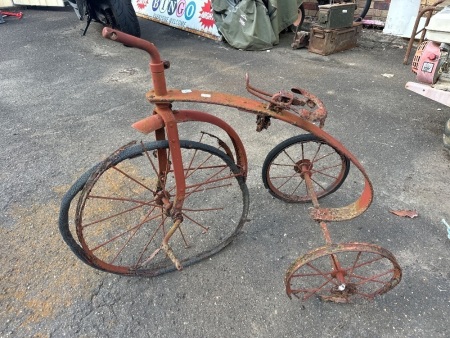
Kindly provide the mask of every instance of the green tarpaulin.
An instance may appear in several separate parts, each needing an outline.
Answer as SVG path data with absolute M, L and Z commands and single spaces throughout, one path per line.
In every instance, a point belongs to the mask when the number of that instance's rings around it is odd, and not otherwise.
M 217 28 L 227 42 L 232 46 L 239 49 L 252 50 L 261 50 L 268 49 L 279 43 L 279 33 L 286 29 L 297 19 L 299 6 L 303 3 L 304 0 L 269 0 L 265 1 L 261 0 L 212 0 L 212 6 Z

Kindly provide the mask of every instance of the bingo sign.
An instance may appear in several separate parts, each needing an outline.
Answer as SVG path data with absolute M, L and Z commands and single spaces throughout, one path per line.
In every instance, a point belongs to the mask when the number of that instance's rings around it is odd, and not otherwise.
M 164 24 L 217 40 L 221 39 L 215 24 L 212 11 L 211 0 L 132 0 L 133 7 L 138 15 L 160 23 Z

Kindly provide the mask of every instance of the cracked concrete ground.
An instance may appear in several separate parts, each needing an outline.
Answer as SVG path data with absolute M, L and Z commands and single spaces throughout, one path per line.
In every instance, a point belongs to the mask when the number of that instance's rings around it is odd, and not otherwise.
M 374 184 L 375 201 L 366 213 L 351 222 L 330 225 L 331 237 L 337 242 L 364 241 L 383 246 L 394 254 L 403 269 L 403 280 L 396 288 L 371 302 L 348 304 L 325 303 L 315 299 L 304 302 L 288 299 L 284 293 L 283 277 L 288 266 L 299 256 L 324 244 L 318 226 L 308 218 L 308 206 L 287 204 L 272 198 L 261 182 L 261 167 L 267 153 L 277 144 L 299 131 L 276 122 L 261 134 L 255 133 L 254 116 L 220 107 L 210 107 L 212 113 L 222 116 L 237 130 L 246 145 L 249 159 L 250 222 L 246 224 L 244 233 L 228 248 L 213 258 L 184 270 L 151 279 L 122 277 L 94 270 L 78 260 L 61 239 L 57 226 L 58 210 L 62 195 L 83 172 L 121 146 L 134 139 L 152 140 L 137 134 L 129 125 L 150 112 L 144 95 L 150 86 L 146 54 L 100 38 L 100 25 L 93 24 L 84 38 L 79 35 L 84 26 L 68 8 L 63 10 L 27 9 L 21 21 L 9 17 L 0 27 L 0 109 L 1 113 L 0 228 L 1 239 L 0 337 L 121 337 L 125 336 L 144 337 L 447 337 L 450 308 L 450 244 L 442 219 L 450 220 L 449 155 L 442 148 L 442 131 L 449 114 L 448 108 L 404 90 L 405 82 L 415 79 L 408 66 L 403 66 L 404 44 L 389 40 L 363 39 L 358 48 L 325 57 L 289 48 L 291 36 L 282 36 L 280 45 L 267 52 L 245 52 L 232 49 L 226 45 L 140 19 L 144 38 L 153 41 L 172 65 L 167 74 L 169 87 L 221 90 L 244 96 L 244 74 L 249 71 L 254 86 L 270 91 L 295 87 L 306 88 L 322 99 L 329 111 L 326 130 L 342 142 L 363 164 Z M 325 201 L 332 205 L 353 192 L 359 181 L 354 169 L 345 186 Z M 416 209 L 420 217 L 411 219 L 394 216 L 389 209 Z M 183 137 L 197 139 L 198 128 L 183 128 Z

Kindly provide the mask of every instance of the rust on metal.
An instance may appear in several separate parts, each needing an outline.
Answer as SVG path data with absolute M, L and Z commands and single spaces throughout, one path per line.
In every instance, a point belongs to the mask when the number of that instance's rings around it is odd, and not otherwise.
M 201 134 L 210 136 L 211 137 L 217 140 L 219 147 L 223 148 L 225 152 L 230 158 L 234 163 L 236 163 L 234 157 L 234 156 L 229 146 L 222 140 L 217 136 L 207 132 L 203 131 L 201 131 Z
M 258 115 L 270 117 L 286 122 L 303 129 L 315 135 L 337 149 L 353 163 L 360 171 L 364 177 L 365 182 L 363 191 L 358 199 L 354 202 L 347 206 L 338 208 L 320 208 L 312 210 L 312 216 L 314 220 L 335 221 L 340 221 L 352 219 L 363 213 L 371 204 L 373 197 L 373 190 L 371 182 L 365 170 L 353 154 L 348 151 L 342 144 L 321 128 L 292 110 L 282 110 L 278 112 L 268 109 L 267 105 L 262 102 L 231 94 L 209 91 L 192 90 L 184 91 L 173 89 L 169 89 L 166 96 L 157 96 L 153 91 L 149 91 L 146 96 L 149 102 L 155 103 L 192 102 L 213 104 L 231 107 Z
M 287 270 L 284 281 L 287 295 L 306 300 L 315 295 L 325 301 L 345 303 L 358 296 L 367 299 L 371 299 L 390 290 L 398 284 L 402 277 L 401 269 L 393 255 L 381 247 L 367 243 L 349 243 L 333 244 L 326 222 L 352 219 L 367 210 L 373 199 L 372 183 L 360 162 L 340 142 L 323 130 L 327 112 L 323 103 L 315 96 L 302 88 L 293 88 L 289 91 L 279 91 L 272 94 L 251 86 L 246 74 L 246 90 L 262 101 L 225 93 L 212 91 L 167 89 L 164 71 L 169 68 L 169 62 L 161 60 L 158 50 L 152 43 L 106 27 L 101 34 L 105 37 L 148 52 L 151 59 L 149 65 L 154 89 L 146 94 L 148 101 L 155 104 L 153 114 L 133 124 L 134 129 L 146 134 L 154 132 L 157 141 L 167 140 L 163 147 L 155 149 L 158 167 L 150 160 L 151 165 L 155 173 L 155 187 L 149 189 L 154 198 L 149 209 L 160 208 L 165 220 L 159 226 L 163 232 L 162 243 L 152 250 L 149 258 L 143 257 L 148 243 L 134 266 L 120 266 L 100 261 L 93 252 L 131 230 L 126 231 L 90 249 L 82 233 L 86 225 L 82 225 L 82 212 L 89 197 L 107 199 L 103 196 L 89 196 L 93 186 L 102 174 L 113 165 L 116 158 L 123 149 L 110 156 L 96 168 L 87 180 L 79 198 L 76 213 L 76 230 L 81 246 L 74 244 L 77 253 L 84 262 L 99 269 L 125 275 L 137 274 L 140 267 L 163 251 L 176 269 L 181 270 L 184 264 L 192 264 L 217 252 L 229 244 L 247 220 L 248 202 L 248 192 L 245 182 L 248 168 L 246 152 L 241 140 L 233 128 L 221 119 L 203 112 L 192 110 L 173 110 L 173 102 L 193 102 L 231 107 L 257 115 L 257 132 L 268 128 L 272 118 L 285 122 L 311 133 L 314 137 L 301 138 L 301 142 L 315 142 L 329 146 L 339 155 L 341 170 L 336 182 L 347 177 L 349 161 L 360 171 L 364 180 L 364 187 L 355 201 L 346 206 L 334 208 L 324 208 L 318 203 L 322 193 L 314 190 L 315 176 L 313 159 L 303 157 L 303 143 L 301 160 L 295 158 L 287 167 L 292 168 L 295 174 L 305 181 L 307 193 L 313 205 L 311 216 L 320 227 L 326 244 L 296 259 Z M 244 204 L 241 220 L 232 235 L 215 247 L 196 256 L 179 260 L 169 243 L 172 236 L 178 229 L 185 245 L 189 247 L 181 228 L 183 220 L 192 220 L 189 215 L 183 212 L 183 202 L 200 186 L 223 180 L 213 175 L 201 182 L 186 183 L 179 135 L 178 124 L 191 121 L 211 123 L 226 132 L 232 143 L 232 148 L 216 136 L 202 132 L 215 138 L 226 153 L 237 165 L 226 178 L 244 177 L 238 180 Z M 165 184 L 169 172 L 175 176 L 174 188 L 166 190 Z M 146 272 L 150 276 L 166 272 L 171 269 L 163 268 Z M 117 216 L 148 203 L 138 201 L 138 206 L 118 213 Z M 168 219 L 173 222 L 167 232 L 163 224 Z M 210 227 L 193 221 L 206 232 Z M 114 168 L 129 179 L 133 179 L 119 169 Z M 112 215 L 95 222 L 98 223 L 117 215 Z M 149 218 L 144 218 L 138 225 L 144 224 Z M 280 146 L 285 151 L 287 142 Z M 113 263 L 127 242 L 114 258 Z M 151 155 L 144 149 L 149 160 Z M 195 209 L 215 211 L 217 209 Z
M 320 247 L 298 258 L 288 269 L 285 276 L 286 292 L 290 299 L 293 295 L 302 300 L 306 300 L 316 295 L 323 300 L 344 303 L 350 302 L 353 297 L 360 297 L 371 300 L 376 296 L 386 293 L 400 283 L 402 276 L 401 268 L 393 255 L 387 250 L 379 246 L 367 243 L 350 243 L 332 244 Z M 293 287 L 292 283 L 310 275 L 313 270 L 318 283 L 315 287 L 302 287 L 300 284 Z M 354 258 L 345 266 L 335 266 L 337 256 L 346 255 L 351 252 L 355 253 Z M 331 260 L 332 264 L 331 270 L 327 271 L 315 267 L 321 259 Z M 361 276 L 357 268 L 372 266 L 377 267 L 373 275 Z M 302 273 L 303 269 L 310 273 Z M 362 287 L 367 292 L 361 292 Z M 384 263 L 380 268 L 380 262 Z M 338 276 L 344 279 L 339 280 Z M 360 282 L 355 284 L 355 280 Z
M 227 123 L 221 119 L 213 115 L 203 112 L 192 110 L 175 110 L 174 113 L 177 123 L 180 123 L 194 121 L 210 123 L 217 126 L 226 132 L 232 141 L 236 156 L 236 163 L 243 175 L 244 179 L 247 177 L 248 165 L 246 152 L 243 144 L 240 138 L 234 129 Z M 163 132 L 165 124 L 161 116 L 154 114 L 134 123 L 132 127 L 142 133 L 147 134 L 158 131 Z

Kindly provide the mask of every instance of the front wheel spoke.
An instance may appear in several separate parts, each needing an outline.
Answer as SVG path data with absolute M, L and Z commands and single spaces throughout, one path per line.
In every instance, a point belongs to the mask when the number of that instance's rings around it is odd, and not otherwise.
M 155 229 L 141 252 L 139 257 L 134 268 L 136 269 L 141 266 L 145 265 L 146 263 L 152 259 L 157 252 L 155 252 L 147 259 L 143 262 L 142 261 L 143 256 L 144 254 L 147 250 L 149 246 L 154 240 L 158 232 L 162 229 L 163 235 L 164 237 L 165 235 L 165 229 L 164 225 L 167 218 L 167 215 L 166 217 L 163 213 L 159 215 L 158 215 L 152 219 L 162 216 L 159 224 Z
M 155 193 L 155 191 L 145 185 L 141 182 L 140 182 L 136 179 L 132 177 L 128 174 L 123 171 L 115 166 L 111 167 L 129 179 L 145 189 L 153 193 Z
M 212 154 L 210 154 L 197 166 L 192 169 L 190 169 L 193 162 L 195 155 L 196 157 L 197 150 L 195 150 L 194 154 L 188 166 L 189 167 L 185 169 L 185 179 L 189 178 L 191 176 L 200 169 L 203 169 L 203 164 L 207 162 L 212 156 Z
M 153 173 L 158 177 L 159 172 L 156 167 L 147 149 L 145 149 L 144 145 L 141 140 L 141 145 L 151 166 L 153 169 Z
M 118 251 L 111 261 L 108 263 L 113 264 L 115 261 L 123 251 L 128 244 L 136 234 L 141 228 L 141 226 L 140 226 L 135 229 L 135 230 L 128 238 L 124 244 Z M 146 218 L 148 215 L 147 213 L 147 215 Z M 141 224 L 142 225 L 144 222 Z
M 184 170 L 185 180 L 188 177 L 190 168 L 193 163 L 198 151 L 199 150 L 195 149 L 193 154 L 189 162 L 188 166 Z M 202 140 L 203 136 L 203 134 L 201 137 Z
M 111 265 L 115 261 L 123 250 L 128 244 L 131 240 L 142 227 L 140 225 L 134 232 L 127 240 L 125 244 L 123 246 L 118 252 L 114 258 L 110 263 Z M 154 208 L 148 212 L 144 219 L 141 223 L 141 225 L 150 221 L 158 217 L 160 216 L 158 215 L 152 217 L 149 217 L 153 212 L 156 209 Z M 142 252 L 140 256 L 141 257 L 145 251 L 148 244 L 147 245 Z M 139 263 L 139 259 L 138 261 L 137 265 Z
M 193 209 L 189 208 L 184 208 L 183 206 L 183 212 L 187 212 L 185 211 L 192 212 L 198 212 L 213 211 L 217 211 L 224 210 L 224 207 L 210 208 Z
M 193 188 L 196 188 L 187 192 L 186 193 L 186 197 L 187 197 L 195 193 L 200 193 L 206 191 L 223 188 L 224 187 L 228 187 L 232 186 L 232 183 L 228 183 L 223 185 L 218 185 L 211 187 L 203 187 L 206 185 L 215 183 L 230 179 L 231 178 L 236 176 L 227 176 L 229 177 L 225 177 L 213 180 L 206 181 L 198 184 L 190 185 L 186 187 L 186 190 Z
M 91 251 L 93 252 L 106 245 L 124 236 L 135 229 L 140 227 L 147 222 L 152 219 L 160 216 L 163 213 L 156 215 L 150 219 L 145 219 L 129 229 L 118 234 L 114 236 L 107 241 L 97 246 L 90 250 Z
M 190 246 L 186 239 L 186 238 L 182 230 L 181 224 L 178 228 L 179 231 L 185 245 L 185 248 L 189 248 Z
M 89 226 L 96 224 L 98 224 L 111 219 L 125 214 L 148 205 L 145 204 L 141 204 L 136 206 L 125 210 L 120 212 L 98 220 L 85 224 L 81 225 L 83 229 Z M 150 205 L 151 206 L 154 208 L 158 206 L 154 206 Z
M 200 189 L 195 189 L 191 191 L 187 191 L 186 193 L 186 197 L 196 193 L 202 193 L 206 191 L 209 191 L 217 189 L 224 188 L 232 186 L 232 183 L 227 183 L 229 184 L 217 185 L 219 186 L 208 187 Z M 192 187 L 197 187 L 195 186 L 189 186 Z M 202 185 L 203 184 L 199 185 L 201 187 Z
M 116 197 L 109 196 L 93 195 L 88 195 L 87 198 L 90 199 L 96 199 L 112 201 L 127 202 L 138 204 L 141 206 L 152 206 L 152 204 L 151 203 L 155 200 L 149 201 L 145 201 L 128 198 Z
M 232 177 L 236 177 L 236 175 L 227 175 L 227 176 L 214 179 L 213 178 L 217 176 L 221 173 L 227 168 L 223 167 L 222 169 L 217 172 L 212 174 L 202 182 L 200 183 L 193 184 L 189 185 L 186 186 L 186 190 L 187 189 L 195 188 L 194 191 L 190 192 L 192 194 L 193 192 L 201 190 L 202 187 L 206 185 L 226 180 L 230 179 Z
M 183 215 L 185 217 L 195 224 L 203 229 L 202 233 L 205 233 L 209 231 L 209 227 L 207 226 L 205 226 L 200 223 L 196 221 L 192 218 L 186 214 L 184 212 Z
M 228 167 L 226 166 L 214 166 L 214 168 L 218 168 L 222 169 L 220 170 L 214 174 L 211 174 L 209 178 L 205 179 L 203 182 L 195 184 L 187 185 L 186 185 L 185 189 L 187 190 L 193 188 L 197 188 L 192 191 L 189 192 L 189 195 L 186 195 L 185 198 L 189 196 L 191 194 L 195 192 L 205 190 L 199 188 L 203 186 L 206 184 L 210 184 L 221 181 L 236 177 L 239 176 L 235 174 L 226 176 L 218 179 L 212 180 L 212 178 L 218 175 Z M 177 189 L 175 184 L 172 188 L 166 191 L 171 192 L 172 192 Z M 200 169 L 198 168 L 197 168 L 193 171 L 197 171 Z M 188 177 L 190 176 L 186 176 L 185 179 Z

